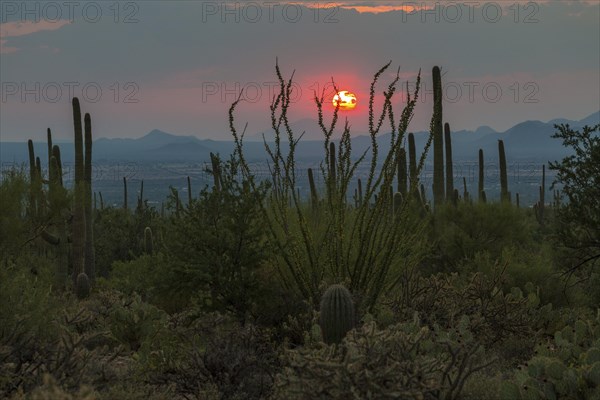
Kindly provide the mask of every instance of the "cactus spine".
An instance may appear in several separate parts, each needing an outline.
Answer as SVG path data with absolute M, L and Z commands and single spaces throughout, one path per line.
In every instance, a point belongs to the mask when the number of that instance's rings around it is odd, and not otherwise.
M 320 306 L 321 315 L 320 316 L 320 325 L 325 343 L 330 344 L 337 344 L 341 342 L 345 336 L 354 326 L 354 304 L 350 292 L 342 285 L 337 284 L 329 287 L 325 292 L 322 298 Z
M 443 141 L 443 126 L 442 122 L 443 118 L 442 103 L 442 89 L 441 72 L 439 67 L 435 66 L 432 71 L 433 79 L 434 107 L 433 115 L 431 123 L 431 128 L 433 131 L 433 161 L 434 165 L 433 176 L 433 189 L 434 207 L 437 207 L 443 203 L 445 198 L 443 152 L 444 152 Z
M 448 197 L 452 196 L 454 191 L 453 176 L 453 164 L 452 153 L 451 134 L 450 127 L 448 123 L 444 124 L 445 142 L 446 168 L 446 193 Z
M 507 168 L 505 150 L 503 141 L 499 139 L 498 143 L 499 155 L 500 179 L 501 187 L 501 202 L 510 202 L 510 199 L 508 189 Z

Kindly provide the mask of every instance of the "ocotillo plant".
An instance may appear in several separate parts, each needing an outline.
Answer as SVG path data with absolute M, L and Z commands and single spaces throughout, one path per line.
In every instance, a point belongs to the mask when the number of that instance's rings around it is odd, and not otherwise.
M 444 177 L 444 158 L 443 154 L 444 150 L 443 143 L 443 125 L 442 120 L 443 116 L 442 105 L 442 89 L 441 72 L 439 67 L 435 66 L 432 71 L 433 81 L 434 105 L 434 109 L 431 124 L 431 129 L 433 136 L 433 189 L 434 207 L 437 207 L 443 203 L 445 198 Z
M 81 112 L 78 98 L 73 98 L 72 105 L 73 109 L 74 127 L 75 163 L 75 176 L 72 231 L 72 249 L 73 283 L 77 284 L 77 277 L 84 272 L 85 242 L 86 227 L 85 216 L 85 204 L 86 194 L 84 178 L 85 178 L 83 141 L 83 130 L 81 118 Z
M 84 271 L 92 284 L 95 282 L 95 253 L 93 231 L 92 195 L 92 139 L 91 118 L 89 113 L 86 113 L 84 118 L 85 138 L 85 164 L 84 168 L 85 206 L 85 259 Z
M 478 189 L 478 193 L 479 201 L 481 202 L 485 202 L 484 199 L 484 154 L 482 149 L 479 149 L 479 170 Z
M 393 200 L 388 188 L 395 183 L 399 155 L 416 103 L 420 81 L 418 76 L 416 87 L 399 118 L 394 117 L 392 100 L 400 74 L 385 89 L 382 110 L 374 110 L 378 81 L 389 67 L 390 63 L 375 74 L 371 85 L 369 105 L 369 133 L 371 144 L 370 149 L 355 159 L 351 158 L 351 139 L 349 123 L 343 124 L 335 166 L 335 192 L 329 182 L 333 181 L 331 171 L 330 143 L 338 118 L 339 106 L 335 111 L 330 124 L 325 124 L 324 109 L 327 103 L 323 95 L 315 97 L 319 119 L 318 123 L 324 137 L 323 149 L 325 153 L 321 166 L 326 191 L 318 211 L 318 217 L 308 221 L 305 208 L 295 194 L 296 183 L 294 150 L 298 140 L 290 126 L 287 115 L 291 102 L 292 79 L 284 80 L 278 65 L 276 70 L 281 90 L 274 98 L 270 109 L 272 125 L 276 138 L 273 144 L 264 143 L 270 158 L 273 186 L 269 200 L 261 204 L 264 217 L 268 222 L 270 242 L 278 249 L 278 255 L 281 259 L 280 271 L 290 286 L 306 299 L 311 299 L 317 309 L 322 292 L 320 281 L 348 281 L 348 287 L 361 300 L 356 308 L 370 310 L 375 306 L 380 295 L 392 289 L 400 280 L 397 269 L 392 267 L 403 254 L 411 253 L 414 260 L 425 255 L 424 246 L 419 245 L 425 228 L 425 221 L 418 220 L 414 222 L 408 212 L 402 211 L 397 223 L 389 224 L 390 210 Z M 370 164 L 363 187 L 363 200 L 359 209 L 353 211 L 353 217 L 348 219 L 349 184 L 353 179 L 356 169 L 365 157 L 371 151 Z M 233 115 L 240 98 L 230 108 L 230 128 L 235 144 L 235 154 L 246 177 L 251 178 L 252 173 L 245 159 L 241 136 L 236 128 Z M 392 124 L 390 151 L 382 155 L 378 148 L 378 135 L 388 118 Z M 285 156 L 281 150 L 281 136 L 286 134 L 289 150 Z M 292 199 L 292 211 L 289 206 L 290 195 Z
M 498 143 L 499 155 L 500 181 L 501 185 L 501 202 L 509 202 L 510 200 L 509 198 L 508 187 L 507 168 L 505 150 L 503 141 L 499 139 Z
M 448 197 L 453 196 L 454 189 L 453 180 L 453 161 L 452 154 L 451 133 L 449 124 L 445 123 L 444 127 L 445 141 L 444 140 L 445 145 L 446 167 L 446 193 Z
M 339 344 L 350 330 L 354 327 L 355 315 L 353 300 L 351 295 L 347 288 L 342 285 L 337 284 L 329 287 L 323 295 L 320 306 L 320 324 L 324 342 L 328 344 Z

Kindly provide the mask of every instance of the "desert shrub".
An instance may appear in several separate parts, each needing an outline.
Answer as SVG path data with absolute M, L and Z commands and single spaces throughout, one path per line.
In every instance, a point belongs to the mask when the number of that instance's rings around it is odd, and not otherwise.
M 98 348 L 109 342 L 98 338 L 105 336 L 105 332 L 95 324 L 92 317 L 85 308 L 70 307 L 73 301 L 72 295 L 60 300 L 67 302 L 66 310 L 58 313 L 58 307 L 53 310 L 48 310 L 47 316 L 38 318 L 45 324 L 42 331 L 33 329 L 18 336 L 5 337 L 0 348 L 0 395 L 8 397 L 12 394 L 30 395 L 34 398 L 62 398 L 63 394 L 69 398 L 80 398 L 75 395 L 83 385 L 89 385 L 93 383 L 106 384 L 106 378 L 112 375 L 106 361 L 112 359 L 113 355 L 108 347 Z M 46 375 L 50 375 L 54 383 L 47 388 L 49 384 Z
M 29 228 L 24 217 L 26 208 L 29 185 L 22 170 L 13 169 L 2 173 L 2 178 L 0 182 L 0 254 L 3 259 L 16 256 L 29 238 L 27 234 Z
M 465 316 L 450 330 L 422 327 L 418 321 L 390 326 L 383 330 L 377 328 L 373 321 L 349 332 L 341 345 L 307 347 L 286 351 L 286 368 L 277 376 L 275 398 L 282 399 L 329 398 L 432 399 L 455 399 L 459 397 L 464 384 L 474 372 L 488 367 L 493 361 L 486 357 L 483 347 L 476 343 L 469 329 L 469 320 Z
M 567 304 L 569 300 L 567 294 L 575 294 L 572 290 L 565 292 L 564 282 L 560 278 L 560 273 L 554 262 L 550 249 L 545 245 L 541 245 L 536 250 L 528 249 L 513 245 L 508 245 L 501 251 L 499 256 L 495 258 L 487 251 L 476 252 L 472 258 L 459 263 L 458 269 L 462 275 L 468 275 L 478 272 L 491 277 L 496 273 L 498 263 L 506 267 L 499 285 L 505 291 L 510 291 L 512 287 L 517 287 L 524 291 L 535 292 L 542 304 L 552 303 L 555 308 Z
M 502 342 L 509 338 L 513 341 L 520 338 L 528 338 L 535 341 L 534 335 L 551 317 L 552 305 L 540 306 L 540 301 L 533 287 L 527 286 L 530 290 L 525 292 L 516 287 L 504 292 L 501 282 L 505 279 L 506 269 L 497 265 L 492 274 L 475 273 L 466 278 L 457 274 L 439 274 L 428 277 L 415 278 L 413 284 L 405 290 L 389 295 L 382 308 L 384 316 L 390 322 L 406 321 L 416 312 L 423 323 L 431 327 L 437 324 L 447 329 L 465 316 L 471 320 L 470 327 L 479 340 L 486 345 L 486 348 Z M 529 347 L 534 347 L 532 342 Z
M 112 264 L 117 261 L 129 261 L 144 253 L 143 238 L 144 229 L 149 225 L 157 234 L 162 229 L 162 222 L 154 209 L 149 208 L 133 213 L 128 210 L 111 207 L 96 211 L 94 222 L 94 235 L 97 275 L 106 278 L 110 276 Z M 155 245 L 160 235 L 155 234 Z
M 440 207 L 435 216 L 433 239 L 439 246 L 436 263 L 436 271 L 458 271 L 461 263 L 474 258 L 477 253 L 487 252 L 493 260 L 500 257 L 504 248 L 510 246 L 521 248 L 537 247 L 534 241 L 535 221 L 531 218 L 525 218 L 524 211 L 508 204 L 502 203 L 477 203 L 473 204 L 461 202 L 457 206 L 447 205 Z
M 165 237 L 170 271 L 166 271 L 157 290 L 164 296 L 179 295 L 192 299 L 199 299 L 199 303 L 207 310 L 234 312 L 241 321 L 245 320 L 255 303 L 261 284 L 258 278 L 259 271 L 269 259 L 271 252 L 266 241 L 266 226 L 259 209 L 265 195 L 265 187 L 254 190 L 247 180 L 238 180 L 238 171 L 234 160 L 220 165 L 218 190 L 202 190 L 199 198 L 172 220 Z
M 11 399 L 14 400 L 23 400 L 27 399 L 32 400 L 98 400 L 98 398 L 91 387 L 85 386 L 81 388 L 74 394 L 67 392 L 59 385 L 54 377 L 49 374 L 45 374 L 43 378 L 43 385 L 36 388 L 30 393 L 26 395 L 22 390 L 15 394 Z
M 154 346 L 153 351 L 142 354 L 143 368 L 149 383 L 156 385 L 174 385 L 176 393 L 186 398 L 205 399 L 258 399 L 267 398 L 271 391 L 275 375 L 280 368 L 278 346 L 272 342 L 270 332 L 250 324 L 241 327 L 235 318 L 215 314 L 205 314 L 194 318 L 184 317 L 188 320 L 179 325 L 172 320 L 171 329 L 176 335 L 176 342 L 158 347 Z M 161 340 L 168 340 L 165 335 Z

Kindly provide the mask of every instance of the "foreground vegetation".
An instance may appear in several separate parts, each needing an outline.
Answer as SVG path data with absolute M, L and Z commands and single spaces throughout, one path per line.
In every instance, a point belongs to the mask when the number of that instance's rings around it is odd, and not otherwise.
M 230 109 L 230 124 L 237 151 L 227 160 L 212 156 L 213 185 L 184 201 L 174 189 L 164 210 L 151 209 L 140 192 L 136 209 L 94 207 L 91 176 L 91 117 L 86 114 L 82 127 L 79 101 L 73 100 L 77 174 L 72 191 L 63 187 L 60 154 L 48 131 L 49 167 L 45 177 L 30 145 L 30 172 L 13 170 L 4 175 L 0 187 L 0 397 L 15 399 L 515 399 L 600 399 L 600 227 L 599 223 L 600 149 L 598 126 L 579 132 L 558 125 L 556 137 L 575 150 L 574 156 L 549 165 L 558 171 L 564 202 L 556 191 L 552 206 L 546 205 L 544 180 L 537 206 L 530 210 L 514 204 L 504 172 L 500 202 L 487 201 L 482 178 L 476 196 L 454 189 L 449 126 L 443 127 L 440 69 L 433 68 L 435 101 L 429 142 L 418 159 L 408 127 L 419 93 L 420 75 L 403 111 L 397 116 L 392 108 L 397 79 L 386 86 L 380 112 L 374 109 L 376 87 L 389 65 L 377 72 L 372 85 L 370 109 L 371 154 L 351 154 L 350 128 L 345 124 L 339 143 L 332 141 L 339 109 L 327 125 L 322 108 L 324 97 L 315 98 L 324 140 L 324 160 L 319 171 L 311 171 L 311 199 L 301 199 L 295 189 L 294 147 L 298 140 L 287 121 L 291 85 L 276 68 L 282 89 L 270 108 L 276 144 L 267 147 L 272 173 L 271 182 L 256 182 L 243 156 L 243 133 L 238 133 L 234 116 L 238 101 Z M 430 146 L 434 152 L 434 197 L 429 202 L 418 179 Z M 348 189 L 356 165 L 368 156 L 372 165 L 368 176 L 352 196 Z M 390 154 L 379 154 L 375 139 L 384 125 L 392 128 Z M 316 186 L 315 174 L 322 176 L 323 187 Z M 500 143 L 500 163 L 507 158 Z

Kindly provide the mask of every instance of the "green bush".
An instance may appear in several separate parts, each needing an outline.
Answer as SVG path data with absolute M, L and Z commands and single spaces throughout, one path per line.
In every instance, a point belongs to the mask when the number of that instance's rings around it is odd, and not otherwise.
M 524 211 L 505 203 L 477 203 L 473 204 L 461 202 L 456 206 L 448 204 L 441 207 L 435 214 L 433 240 L 439 242 L 439 259 L 435 261 L 437 265 L 437 271 L 458 271 L 461 264 L 466 260 L 472 260 L 479 253 L 487 252 L 492 259 L 498 259 L 506 246 L 511 246 L 526 249 L 537 246 L 534 241 L 534 227 L 535 221 L 531 218 L 526 218 Z
M 165 236 L 166 250 L 170 270 L 161 277 L 161 284 L 158 290 L 163 296 L 177 295 L 191 299 L 197 299 L 206 310 L 233 312 L 243 322 L 256 303 L 260 290 L 259 271 L 266 265 L 272 254 L 266 241 L 267 227 L 260 211 L 261 204 L 265 195 L 265 188 L 253 190 L 247 181 L 238 181 L 236 166 L 230 161 L 221 165 L 220 186 L 218 190 L 203 189 L 198 199 L 172 219 Z

